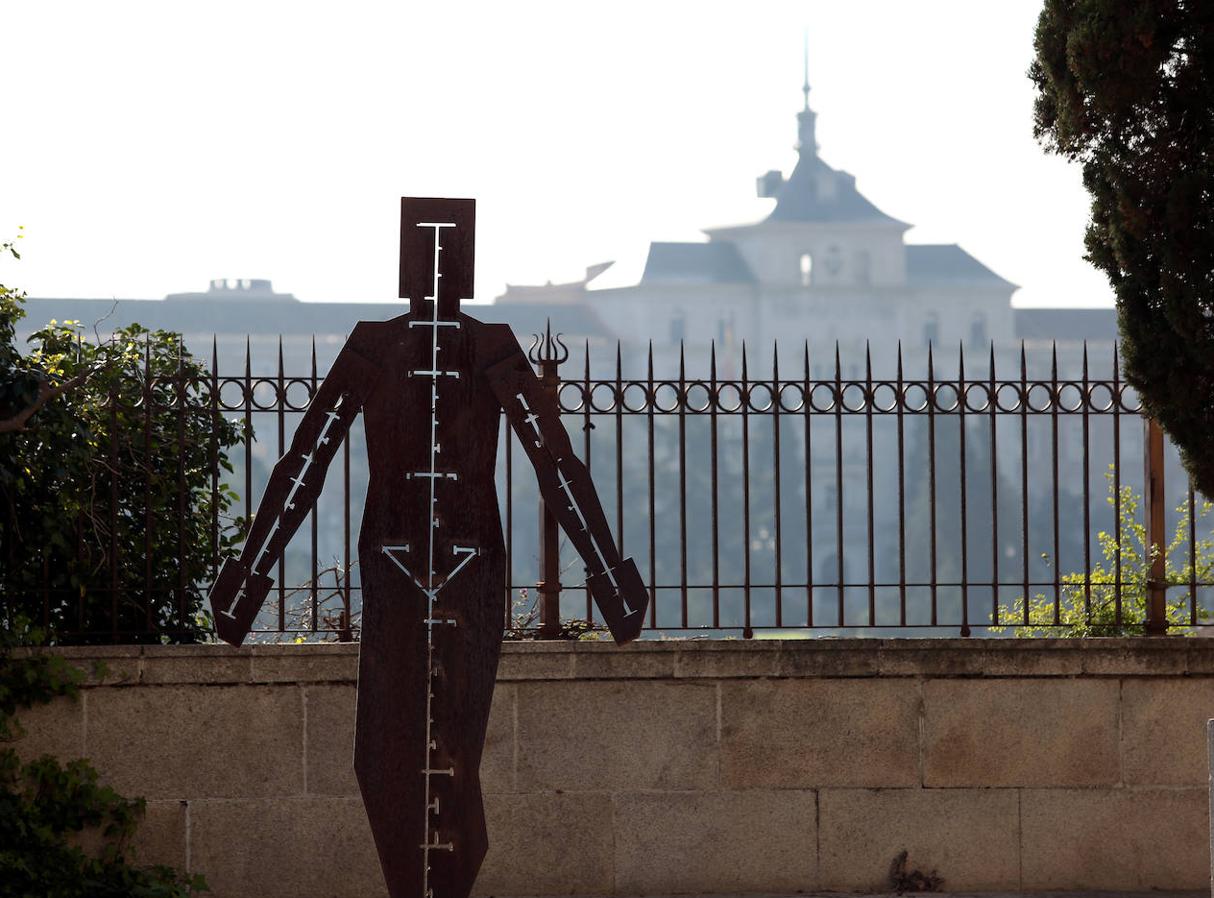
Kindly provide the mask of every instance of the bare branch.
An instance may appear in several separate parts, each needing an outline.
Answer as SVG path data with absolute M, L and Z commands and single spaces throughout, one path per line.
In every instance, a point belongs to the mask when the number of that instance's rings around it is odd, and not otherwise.
M 37 395 L 32 403 L 7 419 L 0 420 L 0 433 L 24 431 L 30 418 L 49 402 L 83 384 L 93 374 L 103 366 L 96 365 L 58 384 L 53 384 L 47 380 L 40 381 Z

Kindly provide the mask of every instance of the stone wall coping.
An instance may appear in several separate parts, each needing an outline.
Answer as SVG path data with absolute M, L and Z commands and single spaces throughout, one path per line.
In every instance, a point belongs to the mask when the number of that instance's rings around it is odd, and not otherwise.
M 684 639 L 642 640 L 620 648 L 607 641 L 513 641 L 504 643 L 498 681 L 633 679 L 683 679 L 881 677 L 1129 677 L 1214 675 L 1214 637 L 1138 637 L 1073 639 L 851 638 L 732 640 Z M 357 643 L 324 644 L 260 644 L 235 648 L 219 644 L 160 646 L 81 646 L 15 650 L 14 655 L 55 654 L 86 668 L 86 685 L 283 683 L 288 682 L 355 682 L 357 675 Z

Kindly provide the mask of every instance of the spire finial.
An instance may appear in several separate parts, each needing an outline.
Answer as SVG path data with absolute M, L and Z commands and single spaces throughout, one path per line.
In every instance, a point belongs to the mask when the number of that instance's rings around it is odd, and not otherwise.
M 809 111 L 809 98 L 810 88 L 808 70 L 808 29 L 806 28 L 803 33 L 803 52 L 804 74 L 803 85 L 802 89 L 804 97 L 804 102 L 803 109 Z
M 808 73 L 808 28 L 804 33 L 804 77 L 802 90 L 804 97 L 803 109 L 798 113 L 798 139 L 797 149 L 799 153 L 806 154 L 816 157 L 818 148 L 815 133 L 815 113 L 810 109 L 809 100 L 810 87 Z

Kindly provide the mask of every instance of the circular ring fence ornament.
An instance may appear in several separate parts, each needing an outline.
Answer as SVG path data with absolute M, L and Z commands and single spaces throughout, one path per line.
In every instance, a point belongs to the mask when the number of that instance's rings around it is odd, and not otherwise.
M 614 384 L 599 383 L 592 386 L 589 400 L 592 411 L 602 413 L 615 412 L 619 407 L 619 395 Z
M 219 391 L 219 405 L 222 410 L 229 411 L 243 410 L 246 403 L 246 395 L 243 382 L 239 380 L 225 380 L 220 382 Z
M 903 390 L 903 410 L 913 413 L 923 413 L 927 411 L 929 406 L 929 396 L 927 384 L 923 382 L 913 381 L 904 383 Z
M 313 394 L 310 380 L 305 378 L 293 378 L 286 382 L 284 402 L 287 409 L 294 411 L 304 411 L 310 402 Z M 302 389 L 302 396 L 299 395 Z
M 1048 412 L 1053 405 L 1055 399 L 1051 385 L 1038 382 L 1030 385 L 1025 399 L 1028 409 L 1032 413 L 1041 413 Z
M 649 398 L 646 386 L 632 381 L 624 387 L 621 399 L 624 411 L 636 413 L 647 411 Z M 639 397 L 639 405 L 637 403 Z
M 992 401 L 990 385 L 980 382 L 966 383 L 963 394 L 966 412 L 985 413 L 992 409 Z M 978 401 L 973 400 L 976 394 Z
M 793 413 L 802 412 L 805 408 L 805 391 L 801 384 L 793 382 L 789 382 L 782 385 L 779 390 L 778 398 L 781 411 Z M 786 394 L 793 394 L 795 397 L 795 404 L 790 404 L 786 398 Z
M 693 381 L 686 385 L 684 401 L 688 410 L 693 413 L 706 413 L 712 408 L 712 394 L 709 385 L 701 381 Z
M 1089 386 L 1088 401 L 1090 410 L 1097 413 L 1108 413 L 1114 411 L 1116 403 L 1112 386 L 1106 383 L 1097 383 Z
M 809 399 L 809 403 L 812 410 L 820 413 L 831 412 L 835 410 L 837 402 L 837 394 L 832 384 L 818 383 L 811 388 Z M 823 404 L 823 394 L 825 398 Z
M 868 396 L 865 385 L 854 382 L 843 384 L 841 392 L 841 401 L 843 410 L 848 413 L 859 413 L 865 411 L 868 404 Z
M 747 407 L 749 411 L 760 413 L 764 413 L 772 410 L 774 406 L 774 401 L 773 390 L 771 386 L 765 383 L 755 383 L 749 385 L 747 389 Z M 761 390 L 765 392 L 765 400 L 762 405 L 758 405 L 756 401 L 756 392 Z
M 726 382 L 718 385 L 717 400 L 717 404 L 718 410 L 728 413 L 734 413 L 738 412 L 742 409 L 743 401 L 742 392 L 740 387 L 737 383 L 731 382 Z M 726 399 L 728 390 L 732 397 L 732 404 L 728 403 Z
M 958 411 L 960 407 L 960 398 L 957 386 L 948 382 L 935 384 L 933 388 L 933 405 L 935 410 L 944 413 L 952 413 Z M 947 397 L 947 404 L 944 398 Z
M 1020 385 L 1011 383 L 1005 383 L 997 385 L 995 396 L 996 411 L 1007 413 L 1021 411 L 1023 398 Z
M 678 385 L 673 382 L 664 381 L 655 383 L 653 395 L 653 405 L 655 412 L 666 414 L 678 412 L 682 404 L 682 399 Z
M 1082 386 L 1078 383 L 1068 381 L 1059 383 L 1056 398 L 1057 408 L 1064 413 L 1076 413 L 1082 411 L 1085 405 L 1085 398 Z
M 558 386 L 558 403 L 562 413 L 580 413 L 586 410 L 586 391 L 583 383 L 576 381 L 565 381 Z M 567 397 L 567 390 L 574 397 L 571 402 Z
M 870 402 L 874 411 L 881 414 L 897 413 L 899 400 L 896 384 L 891 382 L 881 381 L 873 385 Z
M 252 404 L 255 409 L 264 411 L 275 410 L 281 398 L 277 383 L 273 378 L 260 378 L 253 381 L 252 390 Z

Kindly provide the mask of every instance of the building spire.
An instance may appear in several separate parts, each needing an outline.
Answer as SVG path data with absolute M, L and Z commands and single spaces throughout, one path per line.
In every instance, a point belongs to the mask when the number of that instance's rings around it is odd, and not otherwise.
M 804 97 L 803 111 L 809 111 L 809 96 L 810 90 L 808 66 L 808 30 L 804 30 L 804 51 L 803 55 L 804 65 L 804 78 L 802 90 Z
M 803 109 L 798 113 L 798 143 L 796 149 L 803 156 L 808 152 L 809 156 L 816 158 L 818 147 L 815 134 L 816 114 L 810 109 L 809 102 L 810 89 L 808 67 L 808 32 L 806 29 L 804 37 L 804 77 L 802 90 L 804 97 Z

